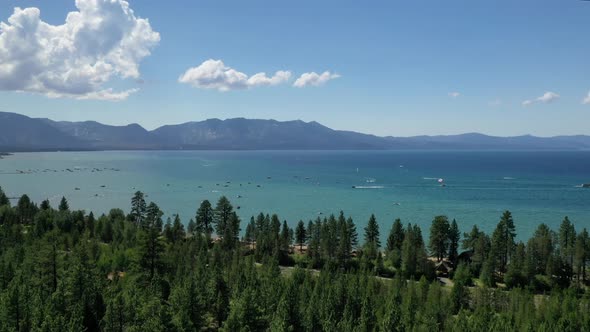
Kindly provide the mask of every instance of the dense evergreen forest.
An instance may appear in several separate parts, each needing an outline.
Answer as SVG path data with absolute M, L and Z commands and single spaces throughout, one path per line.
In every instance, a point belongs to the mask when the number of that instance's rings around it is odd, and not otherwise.
M 503 213 L 492 235 L 481 232 L 476 226 L 462 234 L 455 221 L 443 216 L 434 217 L 426 242 L 419 227 L 395 219 L 388 230 L 380 230 L 375 216 L 370 216 L 365 229 L 357 229 L 353 220 L 341 213 L 306 222 L 301 221 L 292 228 L 276 215 L 260 214 L 242 222 L 228 199 L 223 197 L 213 204 L 206 200 L 197 205 L 195 217 L 184 227 L 178 215 L 163 221 L 163 213 L 155 203 L 148 203 L 140 191 L 131 198 L 129 214 L 117 208 L 102 216 L 71 209 L 64 197 L 56 209 L 46 200 L 37 205 L 24 194 L 13 207 L 0 188 L 0 331 L 399 331 L 590 331 L 590 293 L 587 289 L 586 267 L 590 256 L 590 239 L 586 229 L 579 229 L 566 217 L 557 231 L 541 223 L 527 243 L 516 241 L 514 221 L 509 211 Z

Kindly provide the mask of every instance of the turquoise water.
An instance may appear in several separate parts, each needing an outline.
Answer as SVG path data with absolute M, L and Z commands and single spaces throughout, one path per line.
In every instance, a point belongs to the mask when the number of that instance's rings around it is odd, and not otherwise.
M 590 189 L 576 186 L 590 182 L 590 152 L 481 152 L 367 151 L 218 151 L 112 152 L 95 152 L 19 153 L 0 160 L 0 184 L 10 197 L 26 193 L 38 202 L 48 197 L 55 207 L 63 194 L 73 208 L 102 213 L 115 206 L 128 211 L 131 195 L 137 190 L 143 191 L 169 215 L 179 213 L 185 223 L 194 215 L 200 201 L 206 199 L 214 200 L 225 194 L 239 210 L 239 215 L 245 220 L 260 212 L 276 213 L 294 226 L 299 219 L 305 220 L 342 211 L 353 217 L 360 231 L 372 213 L 376 214 L 384 238 L 395 218 L 419 224 L 426 235 L 433 216 L 443 214 L 456 219 L 464 232 L 476 224 L 485 231 L 492 231 L 503 210 L 509 209 L 513 213 L 519 238 L 524 239 L 531 235 L 538 224 L 544 222 L 556 229 L 564 216 L 568 215 L 578 228 L 590 227 Z M 445 187 L 439 185 L 438 178 L 444 179 Z M 372 187 L 365 189 L 356 189 L 352 186 Z

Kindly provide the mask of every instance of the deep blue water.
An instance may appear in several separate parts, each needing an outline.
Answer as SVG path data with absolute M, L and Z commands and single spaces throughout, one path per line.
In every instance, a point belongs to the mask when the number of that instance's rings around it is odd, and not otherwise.
M 0 160 L 0 184 L 11 197 L 27 193 L 37 202 L 48 197 L 55 206 L 64 194 L 72 207 L 103 213 L 110 207 L 120 207 L 128 212 L 131 194 L 141 189 L 169 215 L 179 213 L 185 223 L 193 216 L 200 201 L 204 199 L 216 200 L 221 195 L 228 196 L 244 221 L 261 211 L 275 213 L 293 225 L 300 219 L 306 220 L 342 211 L 353 217 L 361 233 L 371 213 L 375 213 L 384 238 L 395 218 L 420 225 L 426 235 L 433 216 L 443 214 L 456 219 L 463 231 L 467 231 L 475 224 L 485 231 L 492 231 L 502 212 L 507 209 L 513 212 L 519 238 L 526 239 L 540 223 L 545 223 L 556 229 L 564 216 L 568 215 L 578 228 L 590 227 L 590 188 L 578 187 L 583 183 L 590 183 L 590 152 L 557 152 L 385 151 L 175 151 L 149 152 L 89 152 L 21 153 Z M 355 189 L 351 186 L 375 187 L 370 189 Z M 445 187 L 439 185 L 438 178 L 444 179 Z

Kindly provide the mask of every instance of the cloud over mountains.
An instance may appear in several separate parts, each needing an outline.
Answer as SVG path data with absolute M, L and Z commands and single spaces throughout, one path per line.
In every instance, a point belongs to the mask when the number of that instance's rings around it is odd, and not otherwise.
M 547 91 L 541 96 L 533 100 L 526 100 L 522 102 L 523 107 L 524 106 L 529 106 L 537 102 L 543 103 L 546 104 L 551 103 L 559 99 L 560 95 L 556 93 L 549 91 Z
M 290 80 L 292 75 L 291 71 L 285 70 L 277 71 L 274 75 L 269 77 L 262 71 L 251 76 L 225 65 L 222 60 L 209 59 L 205 61 L 198 66 L 190 68 L 177 79 L 181 83 L 189 84 L 196 88 L 209 89 L 215 89 L 219 91 L 227 91 L 245 89 L 263 86 L 274 86 L 286 83 Z M 321 74 L 314 72 L 304 73 L 292 83 L 294 87 L 319 86 L 323 85 L 330 80 L 335 79 L 341 76 L 326 71 Z
M 298 88 L 309 86 L 320 86 L 326 84 L 330 80 L 336 79 L 342 77 L 338 74 L 328 72 L 330 71 L 326 71 L 321 74 L 314 72 L 304 73 L 294 82 L 293 86 Z
M 277 71 L 273 76 L 269 77 L 263 72 L 257 73 L 251 76 L 227 66 L 220 60 L 209 59 L 205 61 L 197 67 L 190 68 L 179 78 L 179 82 L 189 84 L 197 88 L 214 89 L 221 91 L 226 91 L 244 89 L 262 86 L 272 86 L 284 83 L 290 79 L 291 75 L 291 71 Z

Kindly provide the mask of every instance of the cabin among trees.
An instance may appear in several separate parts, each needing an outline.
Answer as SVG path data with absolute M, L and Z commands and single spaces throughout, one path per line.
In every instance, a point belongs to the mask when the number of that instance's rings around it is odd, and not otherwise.
M 444 260 L 441 261 L 436 263 L 435 268 L 436 275 L 439 277 L 449 277 L 452 275 L 454 268 L 452 262 Z

